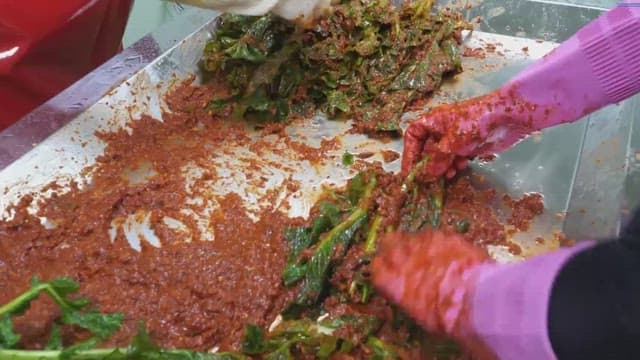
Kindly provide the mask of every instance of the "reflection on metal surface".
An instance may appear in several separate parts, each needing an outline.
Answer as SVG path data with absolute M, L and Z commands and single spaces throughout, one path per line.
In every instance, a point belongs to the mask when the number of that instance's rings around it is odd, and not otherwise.
M 165 33 L 147 37 L 0 135 L 0 179 L 0 213 L 22 194 L 40 189 L 52 180 L 90 182 L 90 174 L 83 178 L 80 172 L 104 150 L 104 144 L 94 136 L 95 131 L 123 128 L 144 113 L 160 119 L 163 107 L 163 93 L 180 79 L 184 79 L 197 71 L 202 49 L 214 26 L 211 12 L 187 10 Z M 544 235 L 552 245 L 552 232 L 564 230 L 573 238 L 609 236 L 618 232 L 620 218 L 639 202 L 640 162 L 635 156 L 640 149 L 636 98 L 602 110 L 583 121 L 550 129 L 526 140 L 489 163 L 473 163 L 473 171 L 501 192 L 517 196 L 529 192 L 540 192 L 544 195 L 547 212 L 535 222 L 531 231 L 516 238 L 528 255 L 543 251 L 532 239 Z M 193 198 L 194 203 L 210 201 L 207 212 L 185 208 L 185 214 L 195 218 L 207 229 L 211 211 L 215 210 L 215 197 L 233 191 L 244 197 L 249 212 L 263 205 L 260 201 L 269 190 L 278 190 L 276 204 L 289 204 L 278 208 L 293 216 L 305 216 L 324 183 L 341 184 L 356 171 L 341 165 L 340 158 L 345 151 L 356 154 L 369 151 L 375 153 L 368 161 L 380 160 L 380 150 L 387 149 L 401 152 L 402 144 L 399 139 L 385 144 L 348 132 L 349 124 L 316 117 L 310 121 L 289 126 L 286 131 L 295 139 L 317 147 L 323 138 L 340 137 L 340 145 L 329 152 L 325 162 L 315 167 L 300 161 L 290 152 L 260 157 L 253 175 L 268 179 L 263 183 L 251 184 L 244 172 L 252 156 L 248 149 L 239 147 L 228 153 L 211 152 L 211 165 L 220 171 L 219 178 L 206 184 L 206 192 L 211 199 Z M 481 28 L 492 33 L 478 31 L 466 40 L 466 47 L 486 48 L 488 44 L 495 45 L 495 50 L 487 52 L 485 58 L 464 57 L 465 72 L 448 81 L 427 106 L 475 96 L 500 86 L 535 58 L 539 58 L 554 47 L 554 43 L 536 40 L 546 33 L 550 39 L 563 39 L 601 12 L 597 9 L 538 2 L 490 0 L 471 10 L 469 16 L 484 16 Z M 153 242 L 152 236 L 132 229 L 127 239 L 136 247 L 143 240 Z M 283 181 L 291 176 L 301 185 L 297 191 L 280 191 Z M 119 227 L 135 228 L 129 218 L 116 220 L 112 232 Z M 144 169 L 130 169 L 133 180 L 144 181 Z M 501 249 L 493 249 L 495 255 L 505 261 L 514 260 Z M 201 171 L 196 165 L 179 170 L 186 174 Z M 388 170 L 397 171 L 400 164 L 396 161 L 384 165 Z M 180 227 L 180 219 L 164 219 L 174 226 Z M 404 116 L 405 126 L 416 114 L 409 113 Z M 269 160 L 286 166 L 279 168 L 270 166 Z M 143 219 L 145 214 L 132 217 Z

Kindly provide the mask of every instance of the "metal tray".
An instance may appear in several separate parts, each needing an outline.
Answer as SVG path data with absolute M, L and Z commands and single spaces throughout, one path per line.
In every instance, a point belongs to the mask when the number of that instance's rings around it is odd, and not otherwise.
M 203 46 L 214 28 L 215 12 L 188 8 L 182 15 L 159 31 L 147 36 L 0 134 L 0 214 L 11 216 L 5 209 L 24 193 L 37 192 L 53 180 L 63 183 L 84 178 L 81 170 L 92 164 L 105 147 L 94 135 L 95 130 L 112 130 L 125 126 L 144 112 L 160 119 L 164 92 L 178 81 L 198 73 L 198 64 Z M 640 119 L 632 115 L 638 113 L 639 98 L 635 97 L 615 106 L 611 106 L 573 124 L 552 128 L 522 142 L 490 163 L 472 165 L 473 172 L 484 176 L 498 191 L 518 196 L 528 192 L 538 192 L 544 195 L 546 210 L 528 233 L 518 235 L 514 240 L 524 248 L 523 257 L 555 247 L 551 234 L 555 231 L 563 231 L 572 239 L 604 238 L 616 235 L 630 210 L 640 202 Z M 483 59 L 468 57 L 463 58 L 464 72 L 445 84 L 426 107 L 481 94 L 499 86 L 533 60 L 540 57 L 604 10 L 593 6 L 526 1 L 487 0 L 475 4 L 466 14 L 470 20 L 480 17 L 478 28 L 466 40 L 466 46 L 483 47 L 488 43 L 500 45 Z M 322 138 L 340 136 L 342 147 L 332 151 L 326 162 L 317 166 L 295 160 L 295 156 L 279 155 L 272 158 L 297 170 L 293 176 L 302 185 L 297 193 L 282 192 L 277 201 L 289 201 L 289 214 L 305 216 L 324 183 L 343 184 L 355 171 L 340 164 L 340 156 L 347 150 L 353 153 L 372 151 L 378 153 L 371 161 L 380 160 L 379 150 L 390 149 L 401 152 L 401 140 L 383 143 L 359 135 L 347 134 L 348 123 L 327 120 L 319 116 L 307 122 L 290 125 L 286 132 L 316 147 Z M 211 197 L 233 191 L 244 197 L 249 213 L 269 204 L 261 203 L 261 195 L 272 189 L 278 189 L 290 172 L 270 167 L 266 158 L 258 171 L 269 179 L 265 187 L 253 187 L 245 181 L 246 168 L 238 154 L 250 155 L 248 149 L 238 147 L 235 155 L 212 153 L 211 163 L 234 165 L 223 167 L 224 179 L 211 185 Z M 141 240 L 132 229 L 127 236 L 133 248 L 139 248 L 139 241 L 145 240 L 156 246 L 161 246 L 148 231 Z M 505 261 L 515 259 L 503 249 L 494 248 L 494 256 Z M 533 239 L 540 235 L 550 240 L 540 246 Z M 398 171 L 399 161 L 385 165 L 388 170 Z M 403 118 L 408 121 L 419 114 L 409 113 Z M 204 219 L 206 214 L 192 214 Z

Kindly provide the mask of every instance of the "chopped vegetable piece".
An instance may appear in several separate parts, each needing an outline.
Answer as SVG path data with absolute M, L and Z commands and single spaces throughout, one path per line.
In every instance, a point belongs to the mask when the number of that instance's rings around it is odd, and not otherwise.
M 354 161 L 354 155 L 350 153 L 347 151 L 346 150 L 342 157 L 342 164 L 345 166 L 349 166 L 353 165 Z
M 457 220 L 454 226 L 456 232 L 461 233 L 465 233 L 469 230 L 470 224 L 470 223 L 467 218 L 463 219 Z
M 364 187 L 360 182 L 364 178 L 361 174 L 352 181 L 349 188 L 349 199 L 351 203 L 358 201 L 356 206 L 346 219 L 327 232 L 317 246 L 312 256 L 306 264 L 306 273 L 301 288 L 293 301 L 283 312 L 284 318 L 297 318 L 304 310 L 314 306 L 326 291 L 326 287 L 332 264 L 339 263 L 345 255 L 353 240 L 356 233 L 365 223 L 368 217 L 368 209 L 373 191 L 376 185 L 376 176 L 370 176 Z
M 335 318 L 327 317 L 321 320 L 315 321 L 308 319 L 285 321 L 281 323 L 269 334 L 265 334 L 262 329 L 254 325 L 247 325 L 245 329 L 245 338 L 243 344 L 243 352 L 247 354 L 261 355 L 266 359 L 293 359 L 298 358 L 300 353 L 314 355 L 318 358 L 327 358 L 334 354 L 351 350 L 351 344 L 362 341 L 355 336 L 367 338 L 380 327 L 380 321 L 374 317 L 368 316 L 342 316 Z M 354 334 L 346 337 L 340 334 Z M 345 332 L 339 331 L 348 329 L 352 330 Z

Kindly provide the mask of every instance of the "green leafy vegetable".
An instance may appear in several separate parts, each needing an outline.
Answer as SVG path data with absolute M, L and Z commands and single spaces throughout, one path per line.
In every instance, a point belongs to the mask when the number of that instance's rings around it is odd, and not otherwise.
M 12 322 L 9 314 L 5 314 L 0 317 L 0 349 L 11 349 L 15 347 L 20 339 L 20 336 L 14 332 Z
M 466 219 L 461 219 L 456 221 L 454 225 L 454 227 L 455 231 L 462 234 L 468 232 L 470 226 L 470 222 L 465 218 Z
M 297 318 L 303 310 L 317 304 L 320 298 L 326 290 L 327 281 L 331 270 L 332 264 L 339 263 L 346 253 L 352 242 L 357 231 L 366 223 L 368 215 L 368 209 L 373 191 L 376 185 L 376 177 L 371 175 L 365 185 L 354 178 L 351 182 L 349 190 L 349 201 L 353 203 L 357 201 L 357 205 L 351 212 L 346 219 L 329 230 L 319 242 L 313 254 L 306 264 L 306 270 L 301 288 L 293 301 L 283 312 L 285 318 Z M 360 175 L 361 182 L 364 175 Z
M 75 325 L 88 331 L 93 337 L 78 345 L 77 348 L 82 350 L 92 347 L 101 340 L 108 339 L 120 326 L 124 317 L 122 313 L 104 314 L 92 310 L 84 311 L 90 301 L 83 298 L 72 298 L 68 296 L 77 291 L 79 286 L 73 279 L 62 277 L 46 282 L 42 282 L 35 277 L 31 281 L 31 288 L 12 301 L 0 307 L 0 344 L 2 348 L 9 349 L 15 348 L 19 339 L 18 335 L 13 332 L 11 316 L 19 315 L 28 309 L 32 301 L 38 298 L 41 292 L 46 292 L 55 302 L 61 310 L 61 323 L 68 325 Z M 60 347 L 59 335 L 55 332 L 60 330 L 54 326 L 50 341 L 51 346 Z M 62 353 L 62 358 L 67 358 L 76 350 L 74 346 Z
M 391 345 L 384 342 L 380 339 L 372 336 L 367 340 L 367 346 L 372 350 L 371 360 L 378 360 L 399 359 L 397 352 Z
M 398 228 L 404 231 L 415 232 L 420 230 L 427 224 L 434 228 L 439 228 L 441 216 L 444 204 L 444 192 L 445 187 L 444 178 L 440 178 L 428 186 L 420 186 L 414 182 L 417 172 L 424 168 L 428 161 L 428 157 L 425 157 L 413 167 L 402 185 L 402 191 L 408 194 L 408 198 L 403 207 L 403 215 Z
M 61 327 L 57 324 L 53 324 L 49 338 L 49 339 L 45 347 L 45 350 L 59 350 L 63 348 L 62 338 L 60 328 Z
M 373 221 L 367 234 L 367 237 L 365 243 L 365 255 L 372 255 L 376 250 L 376 245 L 379 233 L 383 218 L 380 216 L 376 216 Z
M 350 153 L 347 151 L 346 150 L 342 157 L 342 164 L 345 166 L 349 166 L 353 165 L 354 161 L 354 155 Z
M 304 104 L 310 104 L 332 117 L 350 117 L 361 123 L 360 129 L 366 132 L 381 131 L 399 133 L 399 117 L 412 101 L 432 91 L 440 85 L 443 75 L 462 70 L 457 40 L 459 30 L 471 28 L 459 16 L 446 11 L 432 14 L 433 0 L 419 0 L 396 7 L 388 1 L 370 0 L 349 0 L 334 6 L 332 15 L 311 27 L 304 28 L 270 15 L 259 17 L 222 15 L 213 39 L 206 45 L 203 57 L 203 68 L 216 79 L 222 79 L 239 101 L 230 103 L 236 116 L 252 119 L 282 120 L 307 115 Z M 223 110 L 218 99 L 208 107 L 214 112 Z
M 69 297 L 79 289 L 78 283 L 71 278 L 60 277 L 49 281 L 41 281 L 36 278 L 32 279 L 30 288 L 10 302 L 0 307 L 0 359 L 15 360 L 45 360 L 49 359 L 64 360 L 187 360 L 241 360 L 248 359 L 245 355 L 238 353 L 204 353 L 187 350 L 164 350 L 155 345 L 147 333 L 144 324 L 140 324 L 138 334 L 133 338 L 130 346 L 126 348 L 94 349 L 100 342 L 107 339 L 121 326 L 123 319 L 123 314 L 119 313 L 107 314 L 101 313 L 96 310 L 83 311 L 90 305 L 87 299 Z M 60 309 L 61 313 L 61 324 L 77 326 L 86 330 L 92 336 L 86 340 L 64 347 L 61 334 L 60 324 L 54 323 L 52 327 L 48 342 L 44 350 L 24 350 L 16 348 L 20 337 L 14 331 L 11 317 L 23 314 L 29 307 L 32 301 L 38 298 L 43 291 L 53 299 Z
M 342 212 L 338 206 L 328 201 L 323 201 L 319 207 L 319 213 L 314 219 L 310 228 L 300 227 L 292 228 L 285 230 L 285 238 L 289 244 L 289 252 L 285 269 L 282 277 L 284 286 L 290 286 L 296 283 L 306 275 L 307 271 L 307 263 L 302 261 L 299 257 L 302 251 L 317 243 L 321 234 L 327 231 L 338 224 L 341 220 Z
M 254 325 L 247 325 L 245 329 L 245 336 L 242 349 L 245 354 L 262 355 L 264 359 L 293 359 L 298 358 L 300 354 L 312 355 L 318 358 L 324 359 L 336 353 L 350 351 L 354 343 L 361 342 L 376 331 L 380 326 L 380 321 L 374 317 L 366 316 L 341 316 L 343 317 L 331 318 L 327 317 L 321 320 L 315 321 L 308 319 L 285 321 L 281 322 L 270 334 L 265 334 L 263 330 Z M 348 328 L 352 331 L 339 332 L 339 330 Z M 338 334 L 354 334 L 347 337 Z

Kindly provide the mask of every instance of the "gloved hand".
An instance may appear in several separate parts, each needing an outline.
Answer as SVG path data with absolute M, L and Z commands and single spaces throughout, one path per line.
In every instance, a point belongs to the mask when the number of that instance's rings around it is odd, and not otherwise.
M 450 178 L 459 170 L 465 168 L 468 160 L 478 156 L 489 155 L 506 149 L 523 138 L 537 128 L 533 114 L 536 110 L 536 106 L 515 95 L 506 93 L 502 88 L 486 95 L 470 99 L 457 103 L 438 106 L 409 125 L 404 135 L 404 147 L 402 161 L 402 170 L 405 176 L 422 157 L 428 156 L 426 173 L 433 176 L 445 175 Z
M 583 28 L 553 51 L 535 62 L 502 87 L 486 95 L 467 100 L 457 104 L 439 106 L 409 125 L 405 137 L 402 171 L 407 174 L 424 155 L 428 155 L 427 174 L 434 176 L 445 174 L 451 176 L 466 165 L 466 160 L 504 150 L 534 131 L 559 124 L 576 121 L 586 115 L 607 105 L 616 103 L 640 92 L 640 68 L 632 62 L 640 52 L 640 7 L 621 3 L 618 7 L 606 13 Z
M 384 295 L 399 305 L 423 327 L 433 333 L 447 335 L 464 343 L 465 347 L 477 355 L 487 352 L 480 343 L 473 340 L 475 336 L 469 320 L 473 291 L 479 274 L 492 266 L 496 266 L 484 251 L 471 245 L 458 234 L 438 232 L 428 229 L 416 234 L 394 233 L 384 238 L 380 245 L 379 255 L 375 257 L 372 264 L 374 284 Z
M 574 254 L 593 244 L 587 241 L 571 248 L 558 250 L 514 264 L 499 264 L 489 259 L 485 252 L 467 242 L 459 234 L 428 230 L 415 234 L 395 233 L 388 235 L 381 240 L 379 251 L 372 263 L 372 277 L 374 285 L 385 296 L 397 304 L 420 325 L 430 332 L 449 336 L 456 340 L 477 359 L 509 359 L 536 360 L 555 359 L 548 331 L 548 308 L 554 281 L 561 268 Z
M 209 8 L 221 11 L 235 13 L 245 15 L 262 15 L 270 11 L 277 15 L 290 20 L 302 19 L 303 20 L 308 20 L 327 11 L 331 4 L 331 0 L 178 0 L 178 2 L 205 8 Z

